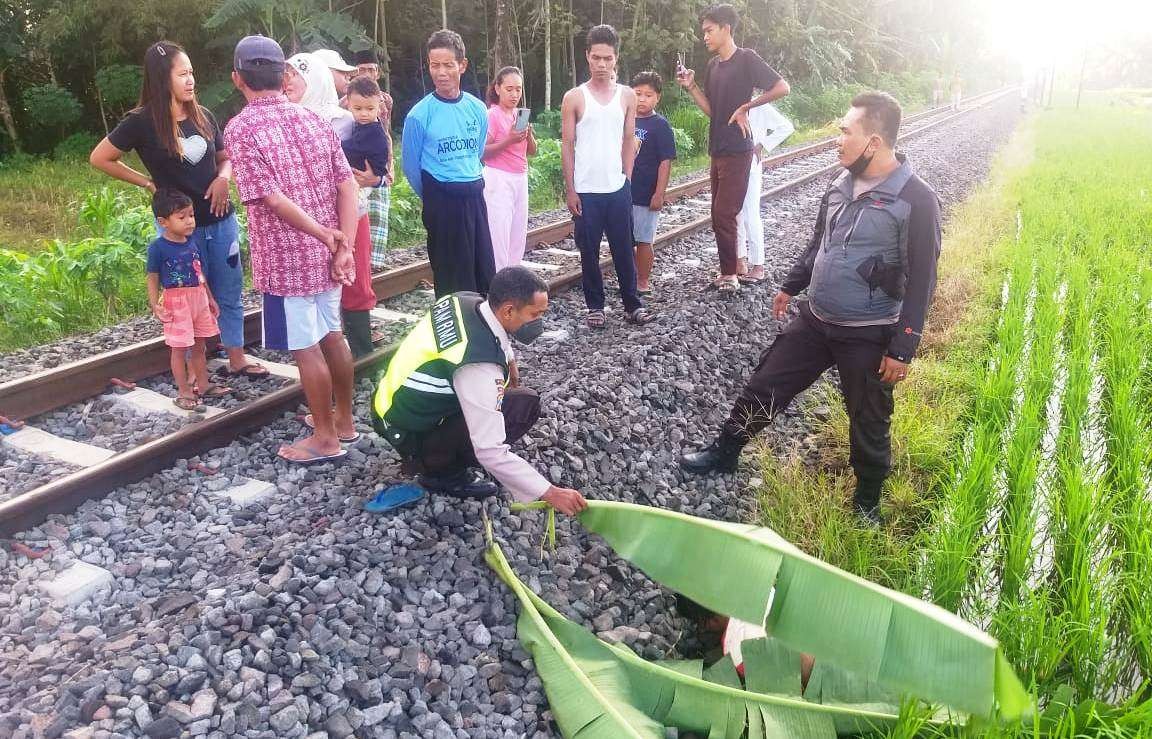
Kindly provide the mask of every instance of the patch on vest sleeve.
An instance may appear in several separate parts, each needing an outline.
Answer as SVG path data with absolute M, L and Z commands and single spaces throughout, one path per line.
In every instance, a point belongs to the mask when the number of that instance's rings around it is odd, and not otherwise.
M 431 319 L 437 350 L 442 352 L 446 349 L 459 343 L 462 339 L 462 332 L 455 308 L 455 301 L 449 298 L 436 302 L 431 309 Z

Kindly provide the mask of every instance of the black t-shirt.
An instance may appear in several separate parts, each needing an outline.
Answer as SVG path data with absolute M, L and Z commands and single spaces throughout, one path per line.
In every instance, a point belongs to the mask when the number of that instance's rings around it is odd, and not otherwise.
M 649 206 L 654 193 L 660 164 L 665 160 L 676 159 L 675 139 L 671 126 L 662 115 L 654 113 L 648 116 L 636 118 L 635 133 L 639 147 L 634 163 L 631 187 L 633 205 Z
M 216 152 L 224 148 L 222 133 L 215 119 L 207 109 L 200 108 L 209 124 L 210 136 L 204 138 L 190 120 L 180 121 L 180 127 L 182 156 L 173 156 L 162 146 L 148 113 L 141 110 L 130 112 L 108 136 L 109 141 L 120 151 L 136 151 L 157 187 L 181 190 L 192 200 L 197 226 L 211 225 L 223 219 L 212 214 L 209 201 L 204 198 L 205 191 L 217 176 Z M 233 212 L 231 202 L 225 217 Z
M 753 49 L 739 48 L 727 61 L 722 61 L 718 56 L 711 59 L 708 66 L 708 76 L 705 90 L 711 110 L 709 130 L 709 150 L 711 155 L 728 155 L 744 153 L 753 150 L 753 141 L 745 137 L 737 125 L 727 123 L 738 107 L 750 101 L 754 89 L 769 90 L 782 79 L 781 75 L 768 65 Z

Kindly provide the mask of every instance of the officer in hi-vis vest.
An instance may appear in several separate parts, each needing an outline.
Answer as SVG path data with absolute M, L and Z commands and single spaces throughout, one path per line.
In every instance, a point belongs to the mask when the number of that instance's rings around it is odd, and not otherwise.
M 509 445 L 527 432 L 539 417 L 539 395 L 520 386 L 510 336 L 528 344 L 543 332 L 542 317 L 548 306 L 547 284 L 525 267 L 508 267 L 496 274 L 490 285 L 487 300 L 474 293 L 460 292 L 441 297 L 401 343 L 375 390 L 372 412 L 373 427 L 399 451 L 407 472 L 419 472 L 418 481 L 427 491 L 465 498 L 481 498 L 495 495 L 499 488 L 470 469 L 480 465 L 522 502 L 542 499 L 564 514 L 574 515 L 587 505 L 579 491 L 554 486 L 527 462 L 510 451 Z

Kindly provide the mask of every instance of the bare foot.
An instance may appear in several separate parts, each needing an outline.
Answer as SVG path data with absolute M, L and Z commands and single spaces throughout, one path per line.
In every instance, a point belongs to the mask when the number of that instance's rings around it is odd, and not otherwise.
M 281 446 L 277 453 L 281 458 L 294 462 L 306 462 L 329 457 L 334 457 L 346 453 L 336 439 L 323 444 L 315 435 L 298 441 L 293 444 Z
M 747 258 L 741 256 L 738 261 L 737 275 L 742 275 L 747 274 L 748 270 L 748 263 Z
M 759 281 L 765 279 L 766 275 L 765 269 L 763 265 L 757 265 L 752 267 L 748 274 L 749 278 Z
M 351 417 L 343 422 L 337 420 L 335 426 L 337 434 L 342 438 L 348 438 L 357 434 L 354 423 Z M 309 413 L 304 418 L 304 422 L 307 427 L 311 429 L 315 429 L 315 420 L 313 414 Z

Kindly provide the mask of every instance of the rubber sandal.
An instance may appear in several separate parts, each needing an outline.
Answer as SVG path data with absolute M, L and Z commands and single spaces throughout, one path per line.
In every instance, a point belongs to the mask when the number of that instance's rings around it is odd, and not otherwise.
M 646 309 L 646 308 L 640 307 L 629 313 L 625 314 L 626 321 L 635 325 L 643 325 L 652 322 L 657 317 Z
M 172 400 L 175 406 L 182 410 L 192 412 L 204 412 L 207 408 L 195 397 L 188 397 L 178 396 Z
M 601 329 L 605 327 L 606 323 L 604 312 L 601 310 L 589 310 L 585 316 L 586 325 L 591 328 L 597 329 Z
M 247 364 L 239 369 L 233 370 L 226 365 L 223 369 L 225 374 L 229 376 L 243 376 L 247 378 L 262 377 L 266 377 L 270 374 L 268 369 L 258 364 Z
M 356 432 L 350 436 L 340 436 L 338 437 L 341 443 L 354 443 L 361 438 L 361 432 Z M 315 430 L 315 422 L 312 414 L 308 414 L 303 417 L 303 423 L 310 429 Z
M 305 445 L 299 448 L 312 456 L 302 459 L 294 459 L 286 456 L 282 453 L 284 449 L 291 447 L 293 445 L 286 445 L 280 450 L 278 450 L 277 455 L 282 460 L 295 464 L 308 465 L 322 462 L 331 461 L 345 457 L 349 452 L 345 449 L 340 449 L 340 451 L 334 454 L 326 455 L 318 452 L 312 447 Z
M 735 280 L 726 279 L 721 283 L 716 286 L 719 293 L 730 295 L 736 293 L 739 289 L 739 279 Z
M 759 284 L 765 281 L 766 277 L 756 277 L 749 273 L 745 275 L 739 275 L 738 280 L 741 284 L 750 285 L 754 285 Z
M 648 296 L 652 294 L 653 290 L 650 288 L 646 289 L 637 289 L 637 293 L 642 296 Z
M 384 513 L 396 510 L 413 504 L 427 497 L 427 491 L 413 483 L 399 483 L 379 490 L 374 497 L 365 501 L 362 506 L 364 510 L 373 513 Z
M 213 384 L 209 384 L 204 392 L 198 393 L 200 398 L 219 398 L 229 395 L 234 391 L 230 388 Z

